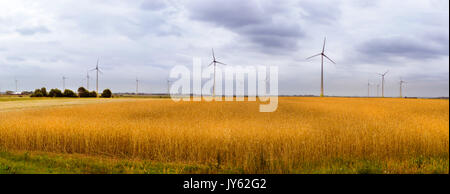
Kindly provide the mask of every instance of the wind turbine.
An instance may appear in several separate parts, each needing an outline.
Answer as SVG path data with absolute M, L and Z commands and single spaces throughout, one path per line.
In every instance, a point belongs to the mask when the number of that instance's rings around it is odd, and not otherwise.
M 325 36 L 324 41 L 323 48 L 321 53 L 317 54 L 307 58 L 306 60 L 313 58 L 317 56 L 321 56 L 321 92 L 320 96 L 323 97 L 324 95 L 324 91 L 323 74 L 323 67 L 324 57 L 326 58 L 334 64 L 337 64 L 332 60 L 326 55 L 325 55 L 324 51 L 325 53 L 326 38 Z
M 212 49 L 212 54 L 213 60 L 208 66 L 214 65 L 214 77 L 213 92 L 213 97 L 215 97 L 215 92 L 216 76 L 216 64 L 218 64 L 227 65 L 223 63 L 216 60 L 214 52 L 214 49 Z
M 62 77 L 63 83 L 63 92 L 65 89 L 65 80 L 69 78 L 66 77 L 64 76 Z
M 96 66 L 97 67 L 91 70 L 92 71 L 96 71 L 96 88 L 97 98 L 98 96 L 98 80 L 99 72 L 102 73 L 102 72 L 99 68 L 99 58 L 98 58 Z
M 367 97 L 370 97 L 370 87 L 371 85 L 369 79 L 367 84 L 368 88 L 367 93 L 368 91 Z
M 87 90 L 89 90 L 89 82 L 90 80 L 89 71 L 87 71 L 86 79 L 87 81 Z
M 168 79 L 167 80 L 167 93 L 170 97 L 170 85 L 172 81 Z
M 138 91 L 139 87 L 139 81 L 140 81 L 136 76 L 136 95 L 140 94 L 139 93 Z
M 384 88 L 385 76 L 389 71 L 384 72 L 386 73 L 378 73 L 382 78 L 382 96 L 384 99 Z
M 402 96 L 402 92 L 403 84 L 406 84 L 408 82 L 403 81 L 401 77 L 400 79 L 400 83 L 399 81 L 400 85 L 400 98 L 404 97 Z
M 15 91 L 17 94 L 18 90 L 18 80 L 15 78 L 14 77 L 15 81 L 14 79 L 15 83 Z
M 375 85 L 377 86 L 377 97 L 379 97 L 379 89 L 380 85 L 379 84 Z

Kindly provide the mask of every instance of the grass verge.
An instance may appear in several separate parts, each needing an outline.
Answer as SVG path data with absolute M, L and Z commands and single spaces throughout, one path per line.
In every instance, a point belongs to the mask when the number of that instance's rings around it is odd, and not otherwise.
M 0 151 L 0 174 L 199 174 L 207 174 L 211 173 L 228 174 L 236 174 L 247 173 L 240 168 L 222 167 L 217 167 L 213 165 L 201 165 L 168 163 L 164 163 L 134 159 L 120 159 L 101 156 L 89 156 L 77 154 L 59 154 L 42 152 L 6 151 Z M 417 174 L 427 174 L 431 173 L 440 174 L 445 174 L 449 172 L 448 167 L 448 158 L 424 158 L 420 157 L 402 161 L 393 161 L 386 163 L 368 160 L 358 160 L 346 161 L 337 159 L 331 162 L 320 164 L 305 164 L 299 169 L 294 169 L 287 173 L 310 174 L 393 174 L 400 173 L 395 170 L 401 166 L 410 170 L 406 173 Z

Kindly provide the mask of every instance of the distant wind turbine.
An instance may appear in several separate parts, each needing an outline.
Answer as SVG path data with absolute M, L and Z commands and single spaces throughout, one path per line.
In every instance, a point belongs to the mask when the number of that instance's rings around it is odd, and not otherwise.
M 386 74 L 390 71 L 386 71 L 385 73 L 378 73 L 382 78 L 382 97 L 384 97 L 384 86 L 385 78 Z
M 15 91 L 17 94 L 18 90 L 18 81 L 15 77 L 14 79 L 15 83 Z
M 324 95 L 324 86 L 323 71 L 323 67 L 324 57 L 326 58 L 334 64 L 337 64 L 332 60 L 326 55 L 325 55 L 324 51 L 325 53 L 326 38 L 325 36 L 324 41 L 323 48 L 321 53 L 317 54 L 307 58 L 306 60 L 313 58 L 317 56 L 321 56 L 321 92 L 320 96 L 323 97 Z
M 62 77 L 63 83 L 63 92 L 66 88 L 65 87 L 65 80 L 69 78 L 66 77 L 64 76 Z
M 380 85 L 379 84 L 375 85 L 377 86 L 377 97 L 379 97 L 379 89 Z
M 90 80 L 89 71 L 87 71 L 86 79 L 87 81 L 87 90 L 89 90 L 89 82 Z
M 214 65 L 214 76 L 213 91 L 213 97 L 215 97 L 215 93 L 216 77 L 216 64 L 218 64 L 227 65 L 223 63 L 216 60 L 214 52 L 214 49 L 212 49 L 212 54 L 213 60 L 208 66 Z
M 367 85 L 368 86 L 367 95 L 367 97 L 370 97 L 370 87 L 371 85 L 369 79 Z
M 140 94 L 139 93 L 139 89 L 138 91 L 139 87 L 139 81 L 140 81 L 136 76 L 136 95 Z
M 170 85 L 172 82 L 172 81 L 168 79 L 167 82 L 167 93 L 170 97 Z
M 98 90 L 99 72 L 102 73 L 102 72 L 99 68 L 99 58 L 98 58 L 96 66 L 97 67 L 91 70 L 92 71 L 96 71 L 96 88 L 97 98 L 98 96 Z
M 400 83 L 399 81 L 400 85 L 400 98 L 402 98 L 403 97 L 402 92 L 403 84 L 406 84 L 408 82 L 403 81 L 401 77 L 400 79 Z

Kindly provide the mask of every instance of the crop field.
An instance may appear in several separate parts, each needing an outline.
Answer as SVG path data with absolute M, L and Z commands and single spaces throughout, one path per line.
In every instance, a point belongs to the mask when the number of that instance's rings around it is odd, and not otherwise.
M 0 102 L 0 173 L 449 173 L 449 100 L 374 98 L 317 98 L 281 97 L 279 101 L 278 111 L 271 113 L 259 113 L 260 102 L 174 102 L 169 99 L 111 99 L 106 101 L 71 99 L 65 99 L 60 102 L 50 100 L 16 101 Z M 28 108 L 25 102 L 33 105 Z

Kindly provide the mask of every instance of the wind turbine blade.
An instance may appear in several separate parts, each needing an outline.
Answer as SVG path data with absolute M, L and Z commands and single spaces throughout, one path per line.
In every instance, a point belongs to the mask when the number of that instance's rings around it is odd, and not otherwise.
M 322 53 L 324 53 L 326 41 L 326 37 L 325 36 L 324 41 Z
M 228 65 L 221 62 L 217 62 L 219 61 L 215 62 L 223 65 Z
M 324 54 L 322 55 L 327 58 L 329 60 L 334 64 L 336 64 L 336 63 Z
M 213 63 L 214 65 L 214 61 L 212 62 L 208 65 L 208 67 L 212 65 Z
M 306 60 L 308 60 L 317 56 L 321 55 L 323 53 L 319 53 L 319 54 L 314 55 L 310 57 L 306 58 Z
M 214 52 L 214 49 L 212 47 L 212 53 L 214 61 L 216 60 Z
M 390 70 L 386 71 L 383 75 L 386 75 L 389 71 Z

